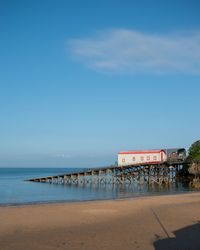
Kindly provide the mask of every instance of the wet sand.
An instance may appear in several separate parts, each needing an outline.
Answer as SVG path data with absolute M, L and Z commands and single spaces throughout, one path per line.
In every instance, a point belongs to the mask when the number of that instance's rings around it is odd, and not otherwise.
M 87 249 L 91 250 L 106 249 L 120 249 L 124 250 L 141 249 L 196 249 L 200 250 L 200 193 L 190 193 L 186 194 L 150 197 L 122 200 L 84 202 L 80 203 L 58 204 L 38 205 L 11 207 L 0 207 L 0 250 L 30 250 L 35 249 L 39 250 L 52 249 Z

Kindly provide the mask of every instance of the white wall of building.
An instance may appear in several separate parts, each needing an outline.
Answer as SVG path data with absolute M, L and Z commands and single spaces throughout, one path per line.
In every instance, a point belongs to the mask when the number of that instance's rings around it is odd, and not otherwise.
M 118 166 L 132 165 L 135 164 L 143 163 L 154 162 L 158 162 L 165 161 L 167 157 L 164 151 L 156 152 L 147 153 L 143 153 L 140 151 L 137 152 L 139 153 L 131 153 L 127 152 L 121 153 L 118 154 Z

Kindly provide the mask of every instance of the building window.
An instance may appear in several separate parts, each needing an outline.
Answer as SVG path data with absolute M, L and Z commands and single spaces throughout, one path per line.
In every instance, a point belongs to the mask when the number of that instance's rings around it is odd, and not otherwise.
M 141 161 L 144 161 L 144 157 L 142 155 L 141 157 Z
M 122 162 L 125 162 L 125 158 L 124 159 L 123 157 Z
M 150 156 L 147 156 L 147 161 L 150 161 Z
M 137 159 L 134 157 L 132 157 L 132 160 L 135 161 Z
M 156 161 L 157 160 L 157 156 L 153 156 L 153 160 Z

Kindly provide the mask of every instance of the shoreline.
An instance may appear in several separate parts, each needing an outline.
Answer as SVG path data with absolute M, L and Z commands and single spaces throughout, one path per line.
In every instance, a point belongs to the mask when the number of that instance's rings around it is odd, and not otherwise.
M 0 208 L 5 207 L 21 207 L 43 205 L 53 205 L 72 204 L 83 203 L 94 202 L 113 201 L 128 200 L 132 200 L 146 198 L 165 196 L 171 196 L 182 195 L 187 194 L 200 193 L 200 190 L 192 190 L 188 191 L 182 191 L 171 193 L 173 192 L 165 193 L 159 193 L 159 192 L 155 194 L 148 194 L 135 196 L 119 198 L 98 199 L 88 200 L 73 200 L 49 201 L 43 201 L 23 203 L 19 203 L 1 204 L 0 202 Z
M 125 250 L 134 249 L 155 249 L 159 250 L 168 249 L 200 249 L 200 239 L 199 235 L 200 229 L 200 192 L 187 193 L 182 194 L 160 195 L 126 199 L 90 201 L 86 202 L 43 204 L 32 205 L 26 206 L 0 207 L 0 249 L 9 250 L 25 250 L 27 249 L 32 250 L 36 249 L 41 250 L 68 249 L 72 250 L 79 249 L 95 250 L 105 249 L 112 250 L 121 249 Z

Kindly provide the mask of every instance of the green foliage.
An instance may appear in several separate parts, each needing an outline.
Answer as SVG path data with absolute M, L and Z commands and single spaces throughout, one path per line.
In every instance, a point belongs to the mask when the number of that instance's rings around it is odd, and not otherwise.
M 196 162 L 196 163 L 200 163 L 200 140 L 197 140 L 199 141 L 194 142 L 189 149 L 188 161 L 191 163 Z

